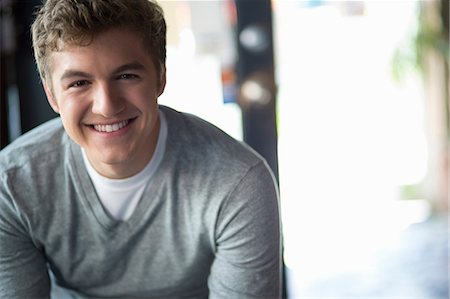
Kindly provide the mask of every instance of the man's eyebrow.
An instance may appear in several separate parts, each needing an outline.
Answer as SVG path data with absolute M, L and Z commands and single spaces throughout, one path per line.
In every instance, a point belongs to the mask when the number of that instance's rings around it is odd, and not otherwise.
M 92 76 L 88 73 L 82 71 L 76 70 L 72 70 L 71 69 L 64 71 L 64 72 L 61 77 L 60 80 L 61 81 L 75 77 L 90 77 Z
M 113 71 L 113 74 L 117 74 L 125 71 L 136 70 L 143 70 L 146 68 L 141 63 L 137 62 L 133 62 L 131 63 L 125 64 L 117 68 Z M 70 69 L 64 72 L 61 77 L 60 80 L 61 81 L 72 78 L 77 77 L 81 77 L 88 78 L 92 77 L 92 75 L 88 73 L 82 71 Z
M 115 69 L 113 73 L 116 74 L 126 71 L 139 70 L 145 70 L 145 66 L 138 62 L 131 62 L 133 63 L 126 64 L 121 66 L 116 69 Z

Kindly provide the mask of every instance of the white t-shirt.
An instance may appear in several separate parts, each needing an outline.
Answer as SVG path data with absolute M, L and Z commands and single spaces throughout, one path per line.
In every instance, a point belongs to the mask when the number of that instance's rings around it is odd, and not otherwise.
M 160 125 L 159 134 L 157 144 L 153 156 L 143 170 L 131 177 L 124 179 L 111 179 L 101 175 L 93 168 L 88 159 L 83 149 L 83 157 L 85 165 L 95 188 L 98 196 L 105 208 L 114 219 L 125 221 L 131 217 L 149 182 L 162 160 L 165 150 L 167 135 L 167 122 L 162 111 L 159 109 Z

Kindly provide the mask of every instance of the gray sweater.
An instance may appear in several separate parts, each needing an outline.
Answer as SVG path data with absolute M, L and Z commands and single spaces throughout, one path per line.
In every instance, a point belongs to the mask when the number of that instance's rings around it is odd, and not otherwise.
M 280 223 L 277 191 L 272 175 L 263 159 L 250 149 L 199 118 L 161 106 L 168 123 L 167 144 L 163 159 L 131 218 L 124 222 L 113 219 L 101 204 L 83 163 L 80 147 L 67 136 L 59 118 L 48 122 L 24 135 L 0 152 L 0 298 L 60 297 L 75 298 L 137 298 L 278 298 L 280 294 Z

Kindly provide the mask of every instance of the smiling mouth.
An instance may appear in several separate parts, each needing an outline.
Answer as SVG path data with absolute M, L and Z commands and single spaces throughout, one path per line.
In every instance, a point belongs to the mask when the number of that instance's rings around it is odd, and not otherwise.
M 96 131 L 104 133 L 109 133 L 118 131 L 124 128 L 130 124 L 135 118 L 131 119 L 130 119 L 115 123 L 109 124 L 104 124 L 106 125 L 101 124 L 91 125 L 92 128 Z

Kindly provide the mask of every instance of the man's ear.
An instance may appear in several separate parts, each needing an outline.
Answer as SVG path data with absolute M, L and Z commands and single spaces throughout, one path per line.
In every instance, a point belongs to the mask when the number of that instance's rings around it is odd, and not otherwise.
M 47 84 L 45 80 L 42 80 L 43 85 L 45 93 L 46 93 L 47 99 L 51 107 L 55 112 L 59 114 L 59 108 L 56 99 L 54 98 L 53 93 Z
M 166 84 L 166 67 L 165 64 L 162 68 L 160 78 L 159 90 L 158 97 L 161 96 L 164 91 Z

